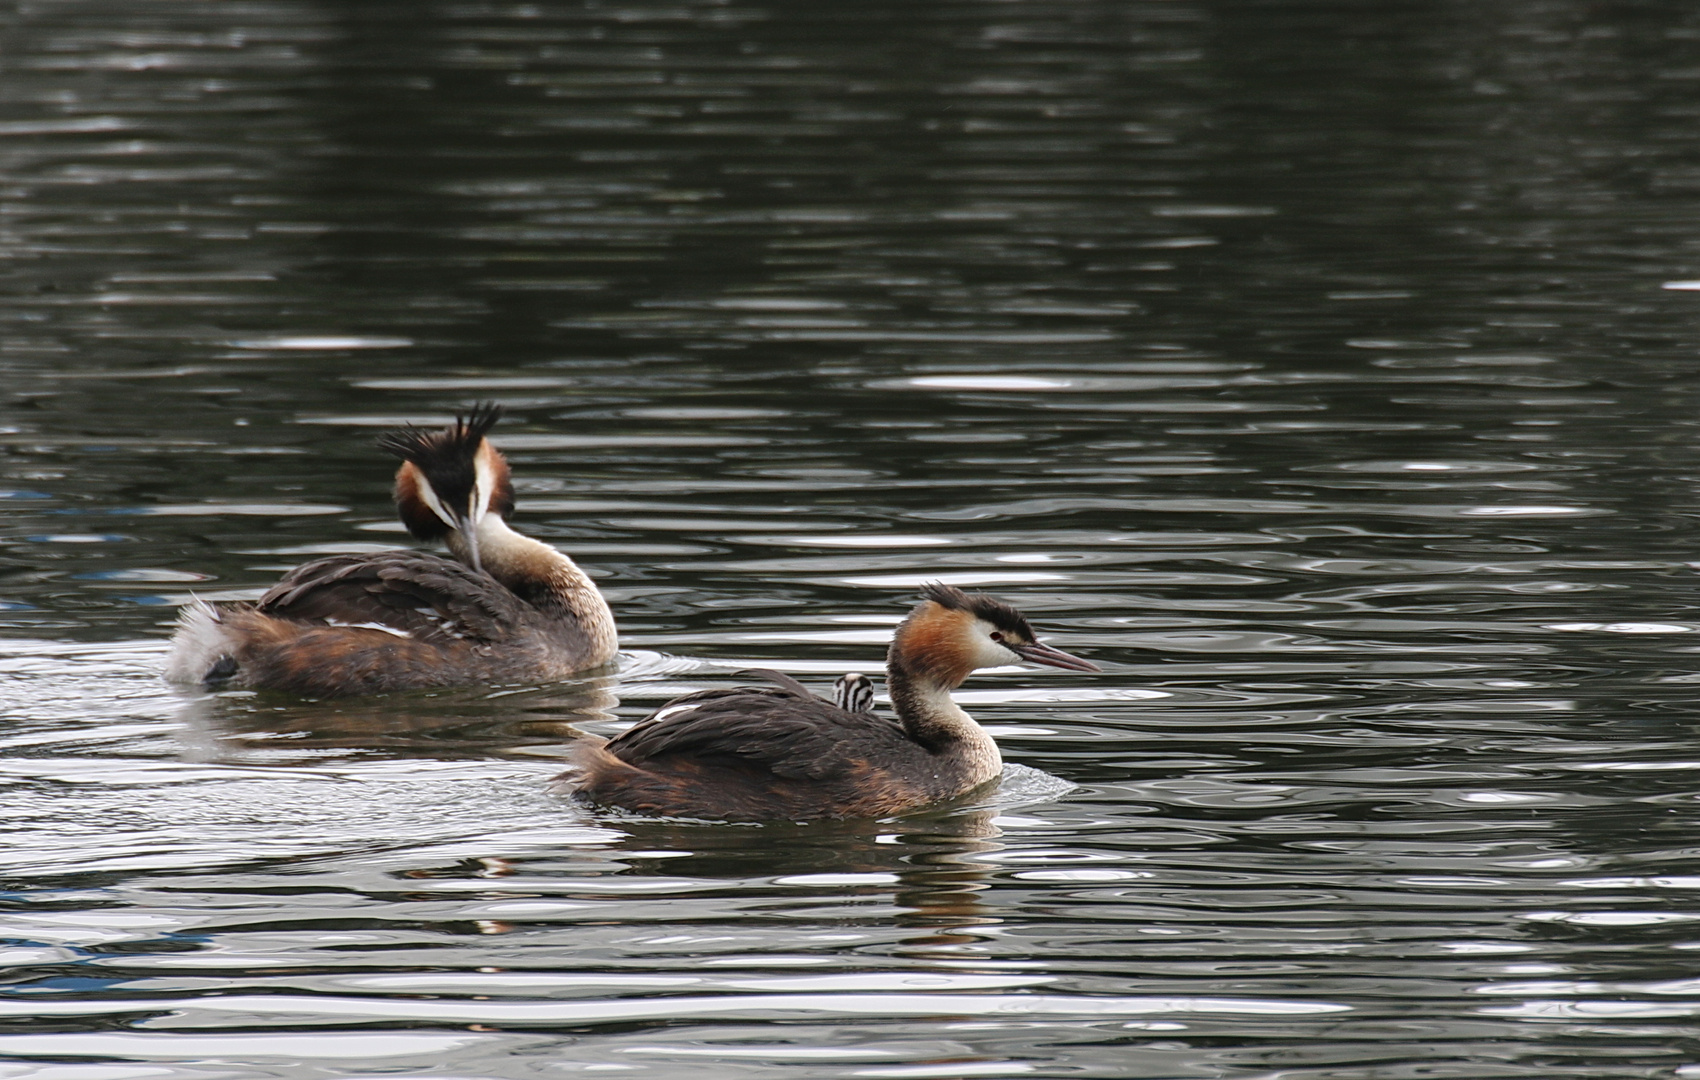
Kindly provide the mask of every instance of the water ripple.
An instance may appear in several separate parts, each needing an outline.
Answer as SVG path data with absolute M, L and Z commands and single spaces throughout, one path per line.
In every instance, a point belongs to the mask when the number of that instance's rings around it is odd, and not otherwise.
M 1343 21 L 1296 5 L 1239 5 L 1228 20 L 1196 4 L 723 5 L 692 3 L 216 6 L 26 5 L 7 17 L 8 111 L 0 121 L 0 502 L 0 813 L 5 814 L 0 1077 L 335 1080 L 357 1073 L 491 1080 L 594 1071 L 809 1076 L 1519 1077 L 1688 1076 L 1693 1058 L 1695 613 L 1692 227 L 1694 37 L 1681 11 L 1567 13 L 1525 2 L 1421 12 L 1370 4 Z M 508 410 L 495 438 L 516 468 L 516 527 L 569 551 L 601 584 L 622 621 L 620 670 L 588 679 L 321 702 L 166 687 L 157 677 L 176 604 L 257 597 L 285 569 L 317 555 L 407 545 L 373 435 L 398 423 L 436 424 L 486 398 Z M 748 665 L 791 671 L 822 692 L 846 669 L 877 673 L 890 629 L 931 579 L 996 590 L 1101 674 L 987 670 L 960 692 L 1009 762 L 998 789 L 901 821 L 733 826 L 596 814 L 547 795 L 570 738 L 619 731 L 676 693 L 735 684 Z

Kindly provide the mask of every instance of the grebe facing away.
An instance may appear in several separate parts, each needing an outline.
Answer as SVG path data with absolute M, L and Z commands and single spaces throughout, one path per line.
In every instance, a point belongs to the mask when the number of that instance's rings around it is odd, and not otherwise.
M 789 677 L 769 673 L 776 686 L 703 691 L 678 698 L 610 741 L 585 735 L 572 746 L 569 770 L 557 778 L 557 789 L 585 802 L 652 814 L 730 820 L 809 820 L 897 815 L 969 792 L 1000 774 L 1002 760 L 993 738 L 953 701 L 949 693 L 976 669 L 1025 661 L 1078 671 L 1098 671 L 1097 665 L 1040 643 L 1020 611 L 996 599 L 936 583 L 925 586 L 922 601 L 898 627 L 887 655 L 888 687 L 898 719 L 890 720 L 871 711 L 871 685 L 859 675 L 838 690 L 846 707 L 819 699 Z
M 407 428 L 381 436 L 378 447 L 403 459 L 395 483 L 396 508 L 411 534 L 423 540 L 444 539 L 455 561 L 413 550 L 334 556 L 304 564 L 288 574 L 256 603 L 216 607 L 197 600 L 183 609 L 168 659 L 165 677 L 176 682 L 283 690 L 313 696 L 338 696 L 473 683 L 551 680 L 610 662 L 617 652 L 613 614 L 593 582 L 563 552 L 510 530 L 504 521 L 514 508 L 509 466 L 485 437 L 501 415 L 500 407 L 486 403 L 439 432 Z

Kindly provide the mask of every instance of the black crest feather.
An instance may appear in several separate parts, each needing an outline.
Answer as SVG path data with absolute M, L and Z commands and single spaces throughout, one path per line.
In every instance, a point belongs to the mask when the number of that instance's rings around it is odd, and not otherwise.
M 1013 606 L 982 593 L 969 593 L 941 582 L 931 582 L 923 585 L 921 592 L 922 597 L 948 609 L 967 612 L 1006 632 L 1018 634 L 1025 640 L 1036 640 L 1036 636 L 1025 617 Z
M 482 441 L 503 415 L 502 406 L 486 401 L 476 405 L 466 414 L 457 414 L 453 424 L 443 429 L 433 431 L 410 426 L 383 434 L 375 441 L 378 448 L 412 463 L 430 476 L 458 466 L 470 470 L 473 457 Z
M 469 505 L 477 478 L 476 455 L 486 435 L 501 417 L 503 410 L 495 403 L 479 403 L 466 414 L 457 414 L 455 422 L 442 430 L 431 431 L 412 426 L 383 434 L 376 441 L 377 447 L 414 465 L 423 473 L 431 488 L 446 505 L 464 510 Z M 404 509 L 404 520 L 413 534 L 424 539 L 439 538 L 444 531 L 433 515 L 422 512 L 411 520 Z M 511 490 L 494 492 L 493 508 L 505 517 L 512 507 Z

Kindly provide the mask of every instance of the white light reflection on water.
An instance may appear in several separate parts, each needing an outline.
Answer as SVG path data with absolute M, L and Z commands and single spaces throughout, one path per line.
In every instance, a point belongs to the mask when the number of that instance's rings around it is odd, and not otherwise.
M 141 1021 L 141 1029 L 203 1026 L 218 1013 L 233 1013 L 265 1022 L 338 1024 L 371 1020 L 447 1021 L 455 1023 L 541 1023 L 558 1024 L 628 1022 L 671 1017 L 705 1017 L 786 1019 L 823 1015 L 841 1016 L 926 1017 L 945 1015 L 1019 1017 L 1051 1016 L 1100 1017 L 1167 1015 L 1245 1016 L 1301 1016 L 1350 1012 L 1352 1007 L 1336 1003 L 1282 999 L 1156 998 L 1031 994 L 869 993 L 851 994 L 756 994 L 724 996 L 690 996 L 586 1002 L 382 999 L 378 998 L 233 995 L 149 1001 L 149 1010 L 167 1013 L 161 1019 Z M 32 1001 L 25 1003 L 0 1002 L 0 1017 L 94 1016 L 137 1011 L 134 1003 Z M 0 1052 L 6 1048 L 5 1036 L 0 1036 Z
M 278 335 L 274 336 L 236 339 L 226 343 L 232 347 L 253 350 L 309 351 L 329 351 L 406 348 L 415 345 L 411 339 L 400 337 L 333 335 Z

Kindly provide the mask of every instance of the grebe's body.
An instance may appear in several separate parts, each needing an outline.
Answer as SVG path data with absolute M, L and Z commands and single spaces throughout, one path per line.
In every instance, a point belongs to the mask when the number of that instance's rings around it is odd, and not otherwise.
M 562 552 L 510 530 L 504 520 L 514 507 L 508 465 L 485 437 L 501 413 L 495 406 L 481 406 L 440 433 L 408 429 L 384 435 L 378 445 L 404 459 L 395 479 L 398 512 L 414 537 L 445 540 L 454 560 L 412 550 L 338 556 L 312 561 L 289 573 L 256 603 L 215 607 L 198 600 L 184 609 L 167 663 L 166 678 L 179 682 L 281 690 L 322 697 L 485 682 L 547 681 L 606 664 L 614 658 L 617 645 L 613 616 L 593 581 Z
M 992 737 L 950 699 L 950 692 L 978 668 L 1029 661 L 1073 670 L 1096 671 L 1096 665 L 1039 643 L 1023 616 L 1007 604 L 936 583 L 925 588 L 924 599 L 898 628 L 888 654 L 888 688 L 898 718 L 890 720 L 871 711 L 871 685 L 859 675 L 838 691 L 849 708 L 819 699 L 789 677 L 767 674 L 778 686 L 704 691 L 679 698 L 612 740 L 584 737 L 573 745 L 570 769 L 558 778 L 558 788 L 582 801 L 649 814 L 731 820 L 808 820 L 898 815 L 962 795 L 999 776 L 1003 761 Z

